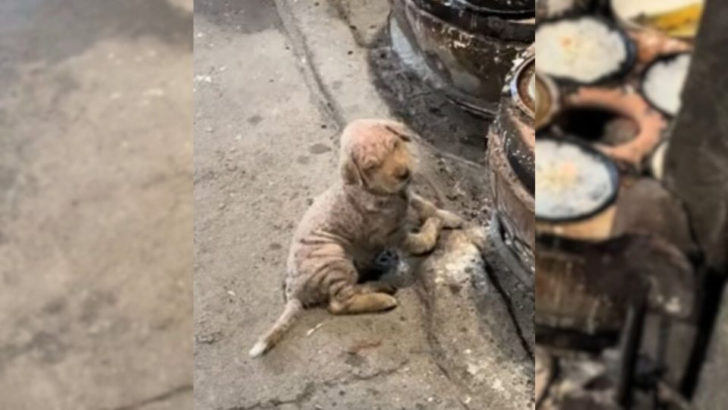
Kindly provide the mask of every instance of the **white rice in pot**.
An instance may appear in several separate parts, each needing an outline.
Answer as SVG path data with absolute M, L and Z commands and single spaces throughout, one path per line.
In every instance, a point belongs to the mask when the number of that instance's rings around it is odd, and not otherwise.
M 535 201 L 535 213 L 537 218 L 552 219 L 568 219 L 592 213 L 604 206 L 612 197 L 616 189 L 616 182 L 609 167 L 601 158 L 573 143 L 548 139 L 537 139 L 536 146 L 535 174 L 536 178 Z
M 538 71 L 552 76 L 571 80 L 582 83 L 592 83 L 604 77 L 617 73 L 628 58 L 628 47 L 621 32 L 609 26 L 600 20 L 588 17 L 577 18 L 545 23 L 536 30 L 536 48 L 538 52 L 536 63 Z
M 644 77 L 644 82 L 642 86 L 644 95 L 650 102 L 661 110 L 671 115 L 675 115 L 679 112 L 681 105 L 681 93 L 686 79 L 690 64 L 691 58 L 689 54 L 681 54 L 673 58 L 663 60 L 659 60 L 650 66 Z

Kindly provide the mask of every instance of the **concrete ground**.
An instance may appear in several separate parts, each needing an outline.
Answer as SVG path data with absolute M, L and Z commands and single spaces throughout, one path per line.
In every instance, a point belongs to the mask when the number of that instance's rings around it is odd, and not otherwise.
M 191 304 L 192 246 L 192 110 L 191 73 L 192 0 L 12 0 L 0 2 L 0 299 L 0 409 L 192 409 L 192 308 Z
M 261 359 L 249 359 L 247 352 L 257 337 L 273 323 L 283 305 L 281 287 L 287 249 L 293 229 L 313 197 L 335 181 L 339 131 L 351 118 L 405 116 L 409 109 L 391 106 L 387 92 L 369 63 L 388 13 L 388 1 L 224 1 L 202 0 L 195 3 L 195 141 L 194 145 L 195 267 L 194 299 L 195 331 L 195 404 L 197 409 L 524 409 L 533 407 L 533 366 L 532 295 L 515 283 L 507 272 L 486 264 L 481 257 L 484 245 L 477 229 L 446 234 L 438 251 L 424 260 L 413 261 L 392 278 L 403 286 L 398 292 L 399 307 L 385 314 L 335 317 L 318 308 L 307 311 L 277 347 Z M 459 158 L 452 144 L 438 145 L 431 132 L 422 134 L 418 190 L 480 224 L 488 218 L 486 169 L 480 160 Z M 483 146 L 476 146 L 476 158 L 482 158 Z

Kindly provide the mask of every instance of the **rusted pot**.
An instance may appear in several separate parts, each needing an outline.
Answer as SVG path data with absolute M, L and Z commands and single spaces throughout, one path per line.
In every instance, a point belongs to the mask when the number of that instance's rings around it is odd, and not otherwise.
M 440 89 L 456 102 L 477 113 L 493 115 L 496 111 L 505 76 L 512 67 L 513 59 L 533 42 L 535 25 L 533 1 L 462 0 L 446 2 L 431 0 L 392 0 L 392 13 L 394 24 L 391 30 L 392 42 L 397 51 L 400 35 L 405 38 L 409 46 L 424 62 L 425 67 L 416 69 L 417 73 L 426 69 L 427 74 L 420 74 L 434 87 Z
M 598 240 L 607 239 L 612 231 L 620 178 L 616 164 L 606 156 L 587 144 L 572 137 L 556 138 L 545 133 L 541 133 L 536 144 L 539 187 L 535 190 L 539 201 L 536 208 L 536 232 L 540 235 L 545 234 L 575 239 L 590 240 Z
M 534 244 L 534 155 L 535 133 L 534 128 L 535 102 L 528 88 L 535 74 L 534 63 L 534 47 L 530 47 L 518 58 L 519 62 L 506 78 L 507 86 L 505 87 L 497 117 L 489 129 L 487 159 L 489 166 L 491 191 L 495 210 L 494 215 L 510 251 L 515 255 L 522 268 L 532 279 L 524 281 L 532 283 L 534 264 L 533 254 Z
M 533 192 L 535 183 L 534 172 L 534 156 L 535 134 L 534 128 L 535 108 L 535 97 L 533 87 L 535 80 L 535 62 L 534 47 L 526 50 L 522 58 L 516 61 L 516 68 L 507 78 L 508 92 L 502 100 L 496 122 L 505 143 L 505 151 L 510 164 L 519 179 L 529 191 Z

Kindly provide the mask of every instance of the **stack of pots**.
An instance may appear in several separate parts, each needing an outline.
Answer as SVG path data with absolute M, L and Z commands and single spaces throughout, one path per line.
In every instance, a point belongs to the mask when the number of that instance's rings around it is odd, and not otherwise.
M 644 267 L 638 275 L 661 279 L 651 281 L 649 304 L 653 311 L 682 320 L 692 316 L 691 296 L 695 283 L 691 254 L 694 250 L 686 215 L 680 204 L 660 183 L 664 147 L 668 140 L 673 115 L 651 99 L 645 84 L 647 74 L 652 67 L 688 53 L 692 49 L 691 39 L 658 30 L 654 24 L 662 17 L 627 17 L 627 11 L 639 3 L 626 0 L 613 0 L 589 6 L 583 2 L 574 2 L 575 8 L 550 13 L 537 27 L 537 44 L 541 30 L 561 24 L 595 22 L 623 39 L 626 57 L 620 66 L 608 75 L 591 81 L 582 81 L 544 72 L 540 65 L 536 85 L 539 102 L 536 117 L 536 150 L 541 166 L 539 146 L 545 140 L 555 141 L 594 154 L 594 166 L 603 166 L 615 173 L 614 192 L 605 203 L 589 212 L 562 218 L 551 218 L 536 211 L 536 251 L 537 324 L 565 328 L 591 334 L 603 331 L 617 331 L 624 317 L 623 303 L 619 299 L 631 290 L 611 283 L 598 287 L 592 272 L 620 276 L 638 262 Z M 648 272 L 650 264 L 656 265 L 669 260 L 654 277 Z M 630 261 L 630 253 L 647 255 L 653 260 Z M 555 191 L 564 202 L 572 200 L 568 190 Z M 676 284 L 668 290 L 656 288 L 655 283 Z M 671 298 L 675 302 L 673 307 L 664 302 Z M 578 289 L 589 294 L 574 296 Z M 542 199 L 540 188 L 536 188 L 537 196 Z M 618 265 L 623 272 L 613 272 Z M 575 168 L 587 166 L 582 163 Z

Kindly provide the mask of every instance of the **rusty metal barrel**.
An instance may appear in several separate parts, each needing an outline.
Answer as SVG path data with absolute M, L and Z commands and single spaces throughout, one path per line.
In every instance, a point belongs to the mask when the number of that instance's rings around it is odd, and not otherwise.
M 483 13 L 488 13 L 494 15 L 517 16 L 528 16 L 533 15 L 535 8 L 535 2 L 532 0 L 457 0 L 454 2 L 460 4 L 467 9 Z
M 534 213 L 534 192 L 535 188 L 534 161 L 535 132 L 534 128 L 535 108 L 535 60 L 534 47 L 532 46 L 523 52 L 516 61 L 515 67 L 506 77 L 506 84 L 504 88 L 497 117 L 489 129 L 487 159 L 489 166 L 491 191 L 494 207 L 493 217 L 491 223 L 491 239 L 497 244 L 502 243 L 501 252 L 505 260 L 514 259 L 518 263 L 513 272 L 528 286 L 533 285 L 535 228 Z
M 500 94 L 506 75 L 512 67 L 513 59 L 534 41 L 535 23 L 535 8 L 533 0 L 392 0 L 392 10 L 393 22 L 390 26 L 393 47 L 400 54 L 416 54 L 418 61 L 415 71 L 433 87 L 441 90 L 449 97 L 462 106 L 476 113 L 494 115 L 497 111 Z

